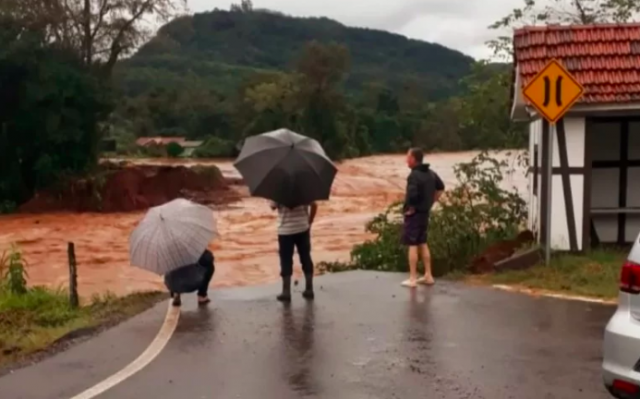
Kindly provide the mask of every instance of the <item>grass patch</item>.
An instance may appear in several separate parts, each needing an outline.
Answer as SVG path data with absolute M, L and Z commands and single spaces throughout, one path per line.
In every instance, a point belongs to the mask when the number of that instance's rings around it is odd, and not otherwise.
M 102 327 L 115 324 L 150 307 L 159 301 L 165 295 L 159 292 L 137 293 L 124 297 L 117 297 L 110 294 L 94 296 L 87 302 L 76 308 L 71 306 L 68 291 L 60 289 L 56 290 L 43 287 L 27 287 L 26 263 L 19 249 L 15 246 L 0 256 L 0 369 L 33 354 L 40 352 L 65 341 L 96 330 Z
M 88 303 L 76 309 L 70 308 L 67 291 L 53 290 L 41 287 L 33 287 L 23 294 L 16 294 L 6 289 L 0 289 L 0 368 L 28 356 L 46 349 L 65 338 L 73 338 L 74 332 L 96 329 L 102 326 L 115 324 L 143 311 L 154 305 L 166 295 L 157 292 L 145 293 L 137 293 L 124 297 L 116 297 L 112 295 L 96 296 Z
M 614 250 L 596 250 L 587 254 L 579 255 L 560 254 L 554 255 L 549 266 L 542 264 L 526 270 L 516 271 L 507 271 L 480 277 L 480 281 L 492 284 L 500 284 L 518 286 L 522 287 L 604 299 L 617 299 L 620 269 L 628 253 Z

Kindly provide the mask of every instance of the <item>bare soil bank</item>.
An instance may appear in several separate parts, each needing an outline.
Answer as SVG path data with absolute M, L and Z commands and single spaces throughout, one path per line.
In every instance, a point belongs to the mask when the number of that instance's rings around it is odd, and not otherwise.
M 138 165 L 107 163 L 101 165 L 101 172 L 91 179 L 68 181 L 56 188 L 40 193 L 19 209 L 24 213 L 43 213 L 64 211 L 79 212 L 131 212 L 159 205 L 180 197 L 190 199 L 203 204 L 222 204 L 232 202 L 239 199 L 239 195 L 230 186 L 218 168 L 214 165 L 190 167 L 179 165 Z

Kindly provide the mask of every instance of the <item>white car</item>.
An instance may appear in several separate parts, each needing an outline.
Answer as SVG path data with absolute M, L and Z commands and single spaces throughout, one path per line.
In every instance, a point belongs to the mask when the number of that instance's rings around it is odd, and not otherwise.
M 603 377 L 605 386 L 614 397 L 622 399 L 640 398 L 640 236 L 639 236 L 621 270 L 619 298 L 617 310 L 610 320 L 605 331 L 603 353 Z

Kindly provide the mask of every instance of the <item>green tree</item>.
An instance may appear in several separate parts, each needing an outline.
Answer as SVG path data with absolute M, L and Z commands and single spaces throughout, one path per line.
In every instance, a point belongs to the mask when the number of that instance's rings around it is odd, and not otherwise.
M 337 44 L 322 44 L 313 40 L 305 46 L 296 64 L 296 70 L 301 76 L 301 101 L 304 106 L 302 126 L 303 132 L 319 140 L 330 155 L 334 157 L 340 157 L 348 151 L 349 136 L 347 138 L 347 130 L 339 128 L 338 122 L 339 114 L 345 110 L 345 97 L 340 87 L 350 69 L 350 56 L 349 51 L 345 46 Z
M 54 183 L 61 175 L 79 173 L 91 169 L 97 162 L 100 133 L 99 122 L 105 119 L 112 108 L 110 90 L 91 74 L 74 52 L 52 46 L 48 42 L 44 33 L 36 31 L 25 31 L 21 24 L 6 18 L 0 18 L 0 123 L 0 157 L 3 166 L 0 170 L 0 198 L 7 199 L 19 204 L 30 198 L 36 190 Z
M 349 49 L 345 46 L 336 43 L 324 44 L 316 41 L 312 41 L 306 44 L 297 61 L 296 68 L 297 72 L 304 76 L 309 89 L 314 92 L 318 92 L 325 94 L 335 92 L 343 82 L 350 69 L 351 61 Z
M 0 16 L 9 17 L 18 21 L 22 29 L 43 32 L 47 43 L 60 45 L 76 52 L 80 60 L 87 66 L 99 65 L 102 70 L 109 74 L 121 56 L 130 53 L 140 45 L 149 37 L 151 30 L 147 22 L 150 17 L 166 22 L 186 5 L 186 0 L 79 0 L 75 1 L 59 0 L 3 0 L 0 4 Z
M 462 80 L 461 84 L 465 87 L 467 94 L 461 98 L 461 105 L 459 110 L 460 118 L 460 133 L 461 139 L 468 147 L 476 149 L 514 148 L 523 147 L 526 143 L 527 136 L 525 130 L 525 124 L 513 122 L 510 117 L 511 92 L 510 88 L 512 77 L 510 68 L 481 61 L 475 64 L 471 74 Z
M 184 148 L 179 144 L 175 142 L 170 142 L 166 147 L 167 155 L 172 158 L 176 158 L 178 157 L 184 153 Z
M 303 109 L 301 103 L 302 94 L 300 87 L 300 77 L 294 74 L 266 75 L 264 80 L 256 82 L 253 86 L 247 87 L 244 92 L 243 100 L 240 106 L 239 112 L 245 122 L 241 130 L 243 138 L 251 135 L 284 127 L 295 130 L 299 129 L 299 122 Z
M 251 0 L 241 0 L 240 4 L 232 4 L 230 10 L 233 12 L 243 12 L 247 13 L 248 12 L 252 12 L 254 8 Z
M 429 151 L 455 151 L 468 148 L 460 137 L 461 116 L 462 100 L 458 98 L 453 98 L 446 101 L 443 101 L 430 105 L 427 115 L 421 122 L 419 126 L 416 130 L 413 139 L 413 143 L 421 146 Z

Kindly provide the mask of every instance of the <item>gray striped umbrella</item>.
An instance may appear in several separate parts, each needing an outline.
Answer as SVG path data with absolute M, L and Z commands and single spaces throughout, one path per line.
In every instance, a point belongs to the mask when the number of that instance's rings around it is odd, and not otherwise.
M 132 265 L 162 275 L 184 266 L 196 263 L 210 242 L 217 234 L 216 222 L 212 210 L 206 207 L 184 199 L 177 199 L 160 206 L 150 208 L 147 214 L 132 233 L 129 240 L 130 248 L 130 260 Z
M 248 187 L 252 196 L 265 198 L 290 208 L 309 204 L 314 201 L 329 199 L 332 184 L 338 170 L 328 157 L 320 144 L 314 139 L 298 134 L 287 129 L 280 129 L 274 131 L 247 138 L 237 159 L 234 163 L 235 168 L 239 171 Z

